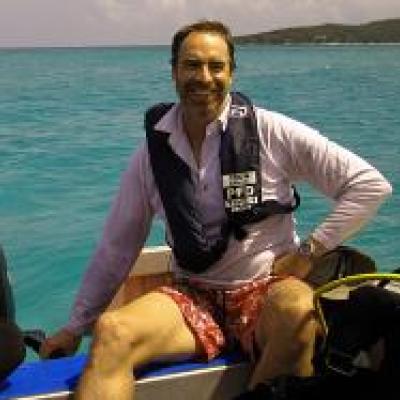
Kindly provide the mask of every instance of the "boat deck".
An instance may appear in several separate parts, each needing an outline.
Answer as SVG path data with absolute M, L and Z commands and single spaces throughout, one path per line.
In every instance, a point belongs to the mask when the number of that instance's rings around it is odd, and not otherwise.
M 137 372 L 137 400 L 160 400 L 164 399 L 183 400 L 230 400 L 244 390 L 250 374 L 249 364 L 241 354 L 231 354 L 222 356 L 209 362 L 181 362 L 170 364 L 152 364 Z M 11 399 L 67 399 L 73 391 L 86 361 L 86 355 L 80 355 L 60 359 L 24 363 L 4 382 L 0 383 L 0 400 Z M 117 308 L 160 285 L 170 282 L 170 249 L 164 246 L 147 248 L 143 250 L 134 267 L 131 274 L 120 288 L 109 307 L 111 309 Z
M 158 400 L 163 399 L 186 400 L 230 400 L 244 390 L 250 373 L 249 364 L 244 357 L 239 354 L 231 354 L 222 356 L 209 362 L 198 362 L 194 361 L 169 364 L 152 364 L 137 372 L 137 400 Z M 60 359 L 26 363 L 19 368 L 5 381 L 0 386 L 0 399 L 17 399 L 21 400 L 34 399 L 68 399 L 75 387 L 86 360 L 86 355 L 73 356 Z

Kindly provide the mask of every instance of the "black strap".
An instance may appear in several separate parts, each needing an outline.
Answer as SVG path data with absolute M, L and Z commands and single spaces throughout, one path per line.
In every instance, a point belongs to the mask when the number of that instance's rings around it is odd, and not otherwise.
M 172 104 L 162 104 L 152 108 L 150 112 L 146 114 L 146 128 L 149 153 L 154 177 L 156 181 L 174 242 L 173 250 L 180 267 L 188 269 L 195 273 L 199 273 L 205 270 L 220 257 L 226 249 L 228 239 L 225 234 L 218 241 L 210 241 L 201 222 L 200 210 L 195 204 L 195 187 L 193 183 L 190 168 L 172 149 L 168 142 L 169 133 L 153 131 L 154 123 L 171 108 Z

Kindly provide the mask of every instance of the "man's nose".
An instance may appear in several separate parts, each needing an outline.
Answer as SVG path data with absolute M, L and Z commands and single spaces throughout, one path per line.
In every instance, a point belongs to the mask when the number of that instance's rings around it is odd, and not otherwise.
M 199 73 L 199 79 L 200 79 L 204 82 L 208 82 L 212 81 L 212 75 L 209 68 L 208 64 L 204 63 L 201 67 Z

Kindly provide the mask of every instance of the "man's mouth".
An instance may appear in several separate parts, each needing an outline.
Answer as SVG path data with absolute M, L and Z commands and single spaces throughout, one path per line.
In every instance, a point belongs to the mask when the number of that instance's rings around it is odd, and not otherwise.
M 214 89 L 209 88 L 193 87 L 188 87 L 186 90 L 186 94 L 191 97 L 205 98 L 214 97 L 218 95 L 218 91 Z
M 190 94 L 201 95 L 210 95 L 215 93 L 216 92 L 210 89 L 204 88 L 190 88 L 186 91 Z
M 201 95 L 210 95 L 214 93 L 208 90 L 196 89 L 194 90 L 190 90 L 189 92 L 190 94 Z

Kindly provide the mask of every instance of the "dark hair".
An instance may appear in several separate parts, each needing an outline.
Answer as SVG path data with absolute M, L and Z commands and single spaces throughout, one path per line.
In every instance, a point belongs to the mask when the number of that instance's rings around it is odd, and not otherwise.
M 229 53 L 230 59 L 230 67 L 233 72 L 236 66 L 234 44 L 232 35 L 229 28 L 222 23 L 223 22 L 208 20 L 202 20 L 185 26 L 177 31 L 173 37 L 171 49 L 171 63 L 174 68 L 177 64 L 180 48 L 184 40 L 190 33 L 195 32 L 201 32 L 214 33 L 220 35 L 225 41 L 227 45 Z

